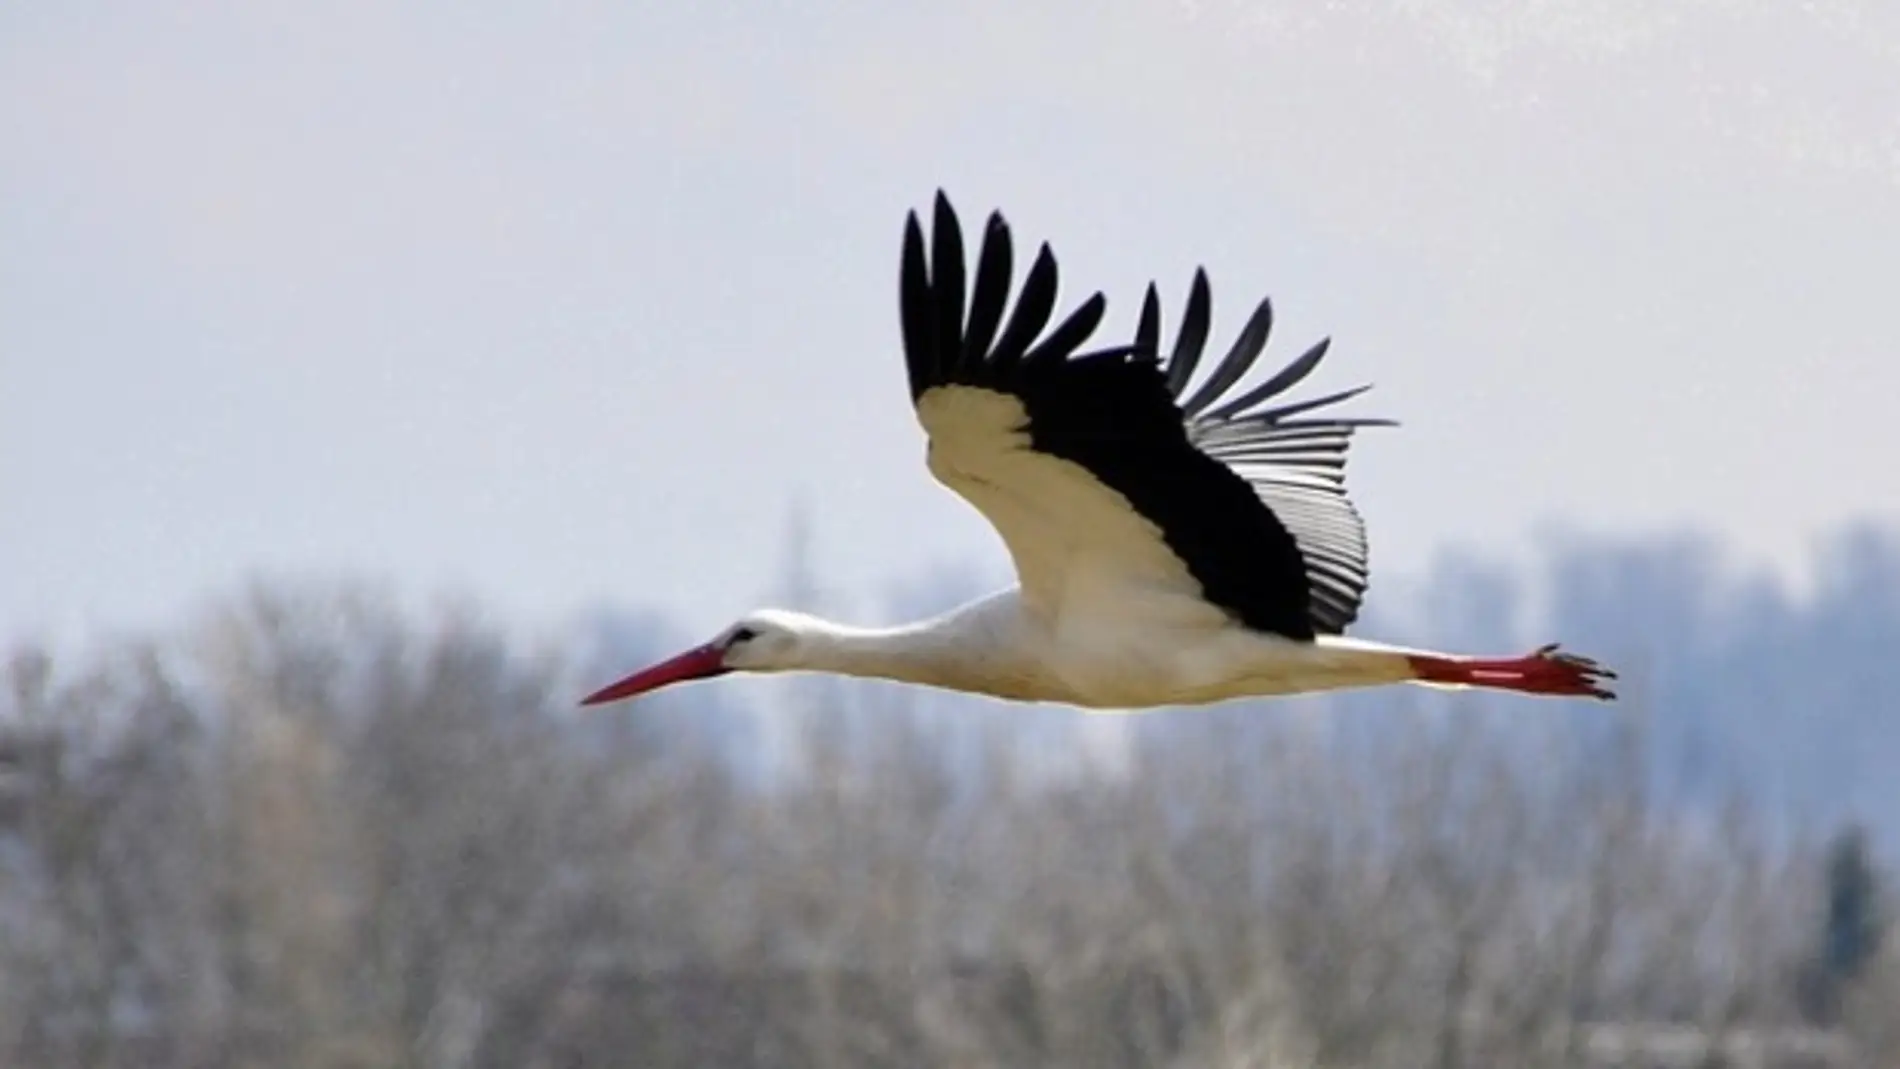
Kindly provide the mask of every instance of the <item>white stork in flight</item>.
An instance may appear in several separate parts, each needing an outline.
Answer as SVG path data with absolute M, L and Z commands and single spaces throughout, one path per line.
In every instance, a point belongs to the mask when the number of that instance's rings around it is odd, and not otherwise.
M 1344 492 L 1343 468 L 1354 429 L 1390 421 L 1307 415 L 1367 388 L 1289 403 L 1269 404 L 1315 369 L 1329 344 L 1323 340 L 1262 383 L 1235 390 L 1263 350 L 1272 321 L 1263 299 L 1225 357 L 1195 384 L 1211 318 L 1205 272 L 1197 272 L 1173 347 L 1162 362 L 1159 300 L 1150 285 L 1132 344 L 1079 353 L 1103 317 L 1104 297 L 1097 292 L 1049 330 L 1057 293 L 1057 262 L 1042 245 L 1006 317 L 1013 282 L 1011 232 L 999 213 L 989 218 L 971 277 L 957 215 L 939 192 L 929 240 L 913 211 L 904 234 L 900 289 L 902 334 L 913 402 L 927 439 L 928 469 L 990 520 L 1009 550 L 1020 584 L 924 621 L 888 628 L 854 627 L 778 609 L 751 613 L 706 643 L 598 690 L 583 703 L 600 704 L 731 671 L 820 671 L 1100 709 L 1133 709 L 1406 682 L 1609 699 L 1611 671 L 1550 645 L 1518 657 L 1480 658 L 1396 647 L 1341 636 L 1358 613 L 1369 575 L 1362 520 Z

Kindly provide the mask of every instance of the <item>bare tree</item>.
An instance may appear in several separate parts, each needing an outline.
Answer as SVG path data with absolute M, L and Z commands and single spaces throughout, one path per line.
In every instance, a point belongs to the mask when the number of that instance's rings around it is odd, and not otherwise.
M 1840 1034 L 1799 1033 L 1795 1001 L 1821 898 L 1819 850 L 1769 832 L 1741 803 L 1724 812 L 1657 804 L 1638 721 L 1609 733 L 1495 722 L 1478 706 L 1398 705 L 1366 732 L 1303 716 L 1299 704 L 1183 712 L 1119 727 L 1116 761 L 1071 760 L 1094 738 L 1084 717 L 870 685 L 841 685 L 785 720 L 798 774 L 763 778 L 712 730 L 675 734 L 638 708 L 582 717 L 569 708 L 571 669 L 460 608 L 413 609 L 366 590 L 279 586 L 245 592 L 168 642 L 111 649 L 76 667 L 27 651 L 10 659 L 0 705 L 0 1062 L 39 1066 L 555 1067 L 580 1064 L 854 1066 L 1566 1066 L 1770 1056 L 1834 1065 L 1895 1054 L 1891 943 L 1845 992 Z

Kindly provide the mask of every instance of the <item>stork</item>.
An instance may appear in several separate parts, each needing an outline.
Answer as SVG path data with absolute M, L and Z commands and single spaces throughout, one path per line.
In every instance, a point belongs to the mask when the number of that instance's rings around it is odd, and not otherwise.
M 1363 521 L 1345 492 L 1343 471 L 1354 430 L 1391 421 L 1308 414 L 1363 393 L 1367 386 L 1291 403 L 1273 403 L 1318 366 L 1330 343 L 1324 339 L 1255 387 L 1235 389 L 1263 352 L 1272 322 L 1271 303 L 1261 301 L 1224 357 L 1196 384 L 1209 332 L 1211 303 L 1206 271 L 1196 271 L 1173 346 L 1162 361 L 1160 301 L 1149 285 L 1132 343 L 1083 352 L 1105 312 L 1102 293 L 1091 295 L 1050 329 L 1059 286 L 1055 256 L 1042 244 L 1011 304 L 1013 239 L 1001 214 L 990 216 L 971 272 L 958 216 L 940 191 L 928 240 L 915 211 L 904 232 L 899 287 L 902 337 L 912 401 L 927 439 L 927 468 L 990 520 L 1012 559 L 1019 584 L 929 619 L 896 627 L 853 627 L 782 609 L 752 612 L 703 644 L 605 687 L 582 700 L 592 706 L 730 672 L 816 671 L 879 678 L 1013 699 L 1122 710 L 1402 683 L 1610 699 L 1607 668 L 1549 645 L 1516 657 L 1469 657 L 1346 638 L 1369 582 Z

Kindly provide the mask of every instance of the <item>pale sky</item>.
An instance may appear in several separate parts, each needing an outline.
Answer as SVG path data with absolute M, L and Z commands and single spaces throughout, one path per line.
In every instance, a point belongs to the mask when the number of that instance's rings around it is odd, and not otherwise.
M 1276 298 L 1276 353 L 1288 359 L 1324 333 L 1336 343 L 1312 390 L 1378 383 L 1354 408 L 1406 424 L 1360 438 L 1351 478 L 1374 539 L 1375 591 L 1453 544 L 1518 553 L 1551 528 L 1638 533 L 1692 526 L 1719 533 L 1741 561 L 1795 572 L 1820 535 L 1848 520 L 1900 521 L 1900 12 L 1889 3 L 1170 2 L 427 5 L 368 3 L 45 4 L 0 0 L 0 640 L 162 626 L 256 573 L 371 576 L 406 592 L 471 594 L 520 620 L 554 622 L 597 603 L 654 604 L 710 631 L 772 588 L 792 501 L 808 505 L 825 582 L 859 599 L 944 562 L 1003 572 L 1007 558 L 979 517 L 928 478 L 903 382 L 894 293 L 903 213 L 946 186 L 968 219 L 1001 206 L 1022 240 L 1055 244 L 1069 296 L 1104 288 L 1114 335 L 1126 333 L 1151 276 L 1177 311 L 1193 266 L 1208 265 L 1222 343 L 1262 293 Z

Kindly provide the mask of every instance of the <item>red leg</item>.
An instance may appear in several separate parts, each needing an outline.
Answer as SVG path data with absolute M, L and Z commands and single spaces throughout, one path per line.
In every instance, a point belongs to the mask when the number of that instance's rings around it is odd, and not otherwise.
M 1609 700 L 1615 695 L 1601 684 L 1616 678 L 1616 674 L 1591 659 L 1559 651 L 1557 644 L 1550 644 L 1522 657 L 1498 659 L 1416 655 L 1409 658 L 1417 679 L 1429 683 L 1495 689 L 1546 695 L 1586 696 Z

